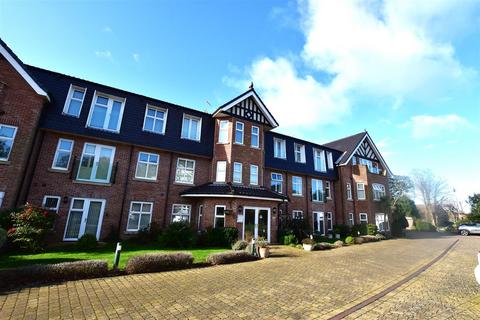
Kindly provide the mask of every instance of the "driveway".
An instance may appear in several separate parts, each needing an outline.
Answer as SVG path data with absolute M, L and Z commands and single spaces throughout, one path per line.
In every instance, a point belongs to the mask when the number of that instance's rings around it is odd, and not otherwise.
M 477 261 L 476 255 L 480 247 L 480 237 L 441 236 L 434 234 L 416 234 L 408 238 L 372 243 L 326 251 L 306 252 L 294 248 L 278 247 L 273 249 L 274 257 L 262 261 L 189 270 L 67 282 L 63 284 L 22 289 L 0 297 L 0 319 L 17 318 L 79 318 L 169 319 L 175 318 L 206 319 L 246 318 L 265 319 L 328 319 L 378 293 L 409 275 L 438 256 L 458 238 L 459 242 L 444 257 L 418 276 L 371 304 L 347 316 L 348 319 L 448 319 L 480 319 L 480 287 L 475 281 L 473 274 Z

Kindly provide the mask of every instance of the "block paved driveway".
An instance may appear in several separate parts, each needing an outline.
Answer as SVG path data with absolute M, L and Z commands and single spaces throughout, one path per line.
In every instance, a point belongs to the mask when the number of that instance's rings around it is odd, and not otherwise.
M 135 319 L 170 319 L 175 318 L 208 319 L 327 319 L 381 291 L 435 258 L 456 239 L 461 239 L 447 255 L 419 276 L 368 306 L 349 315 L 348 319 L 480 319 L 480 287 L 475 281 L 473 274 L 477 261 L 476 254 L 480 248 L 480 237 L 439 236 L 431 234 L 367 244 L 328 251 L 304 252 L 298 249 L 279 247 L 273 249 L 274 257 L 256 262 L 179 271 L 67 282 L 62 284 L 22 289 L 0 296 L 0 319 L 16 318 L 67 319 L 106 319 L 110 318 Z

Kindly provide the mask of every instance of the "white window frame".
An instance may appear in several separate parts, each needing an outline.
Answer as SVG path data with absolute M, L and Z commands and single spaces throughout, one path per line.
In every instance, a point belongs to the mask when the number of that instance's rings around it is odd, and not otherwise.
M 386 196 L 386 190 L 384 185 L 382 184 L 374 183 L 372 184 L 373 196 L 373 200 L 376 201 L 380 201 L 382 197 Z
M 313 232 L 320 232 L 321 235 L 325 235 L 326 233 L 325 216 L 324 212 L 316 211 L 314 211 L 312 215 L 313 219 Z M 320 227 L 320 221 L 322 221 L 323 226 L 322 230 L 318 230 Z M 315 229 L 315 221 L 317 224 L 318 229 Z
M 184 139 L 194 141 L 201 141 L 202 117 L 195 116 L 188 114 L 184 113 L 183 115 L 182 122 L 181 135 L 181 139 Z M 183 129 L 184 121 L 185 119 L 196 120 L 198 121 L 197 131 L 196 134 L 198 137 L 198 139 L 193 139 L 187 136 L 188 137 L 184 137 L 183 134 Z M 191 121 L 189 122 L 188 135 L 190 135 L 191 129 Z
M 188 216 L 188 223 L 190 223 L 191 216 L 191 212 L 192 206 L 189 204 L 182 204 L 174 203 L 176 204 L 172 204 L 171 221 L 172 223 L 174 219 L 174 211 L 175 207 L 180 206 L 185 207 L 183 208 L 188 208 L 188 215 L 186 214 L 175 214 L 178 216 Z
M 271 190 L 272 190 L 278 193 L 282 194 L 283 192 L 283 175 L 280 173 L 272 172 L 271 175 L 271 181 L 270 186 Z M 280 186 L 279 191 L 277 190 L 273 190 L 272 188 L 273 182 L 280 183 L 279 186 Z M 276 176 L 276 178 L 273 177 Z M 277 178 L 280 177 L 280 179 Z
M 283 159 L 287 159 L 286 150 L 286 141 L 287 140 L 274 137 L 274 158 Z M 280 148 L 280 150 L 277 149 L 277 143 Z
M 224 183 L 226 182 L 227 170 L 227 161 L 217 161 L 216 166 L 216 174 L 215 181 L 218 182 Z
M 304 219 L 303 212 L 302 210 L 292 210 L 292 218 L 295 219 Z
M 87 91 L 87 88 L 73 85 L 74 84 L 70 84 L 69 90 L 67 94 L 67 95 L 62 112 L 63 115 L 79 118 L 83 107 L 83 105 Z M 75 100 L 80 102 L 80 107 L 78 113 L 78 115 L 75 115 L 68 113 L 69 106 L 71 100 Z M 76 98 L 73 97 L 74 90 L 81 91 L 83 92 L 83 98 L 80 100 Z
M 126 98 L 123 98 L 95 91 L 92 100 L 87 121 L 86 127 L 93 129 L 106 131 L 118 133 L 120 132 L 126 102 Z M 106 115 L 104 119 L 103 127 L 101 128 L 91 126 L 91 122 L 96 101 L 98 97 L 102 97 L 108 99 L 107 105 L 105 107 L 107 108 Z M 121 107 L 118 120 L 116 129 L 108 129 L 108 122 L 110 121 L 111 113 L 114 101 L 121 102 Z
M 361 182 L 357 182 L 357 199 L 360 200 L 366 200 L 366 194 L 365 183 Z M 363 196 L 364 197 L 360 197 L 360 192 L 362 192 Z M 361 185 L 361 189 L 360 187 Z
M 243 166 L 242 163 L 238 162 L 234 162 L 233 167 L 233 172 L 232 181 L 235 183 L 242 183 Z M 236 174 L 238 174 L 239 179 L 236 179 Z M 237 166 L 240 169 L 238 170 L 237 171 Z
M 229 142 L 229 121 L 227 120 L 221 120 L 220 119 L 218 129 L 219 127 L 218 142 L 216 143 L 223 144 L 228 144 Z
M 351 183 L 346 183 L 346 190 L 347 196 L 347 200 L 353 200 L 352 186 Z
M 54 156 L 54 158 L 52 164 L 52 169 L 64 171 L 68 171 L 69 170 L 72 153 L 74 145 L 74 140 L 59 138 Z M 66 168 L 56 166 L 56 163 L 58 159 L 58 155 L 59 151 L 69 152 L 69 156 Z M 62 141 L 70 142 L 71 146 L 70 150 L 64 149 L 60 149 L 60 146 Z
M 332 199 L 331 194 L 332 196 L 331 183 L 330 181 L 329 181 L 325 181 L 325 193 L 326 199 Z
M 42 207 L 51 211 L 58 213 L 60 205 L 61 197 L 59 196 L 55 196 L 45 195 L 42 202 Z M 56 199 L 57 200 L 57 204 L 56 207 L 47 207 L 45 206 L 48 198 Z M 0 204 L 1 206 L 1 201 Z
M 213 227 L 215 228 L 219 227 L 224 228 L 226 224 L 226 213 L 225 215 L 226 206 L 224 205 L 215 205 L 214 218 Z M 216 226 L 217 218 L 222 218 L 224 219 L 224 223 L 223 226 Z M 217 214 L 217 208 L 223 208 L 224 210 L 224 211 L 223 215 L 221 215 Z
M 305 149 L 305 145 L 297 143 L 294 143 L 294 147 L 295 161 L 297 163 L 306 163 Z M 297 159 L 297 155 L 300 155 L 300 160 Z M 297 151 L 297 147 L 300 147 L 299 151 L 298 149 Z
M 0 139 L 1 140 L 7 141 L 10 140 L 12 141 L 12 145 L 10 150 L 6 158 L 0 158 L 0 161 L 8 161 L 9 159 L 15 143 L 15 139 L 18 129 L 18 127 L 13 126 L 4 124 L 0 124 L 0 128 L 1 127 L 13 128 L 14 130 L 13 137 L 7 137 L 1 136 Z
M 143 215 L 149 215 L 149 220 L 148 227 L 149 225 L 150 227 L 152 218 L 153 208 L 154 202 L 138 201 L 133 200 L 130 203 L 129 215 L 128 216 L 126 230 L 128 232 L 137 232 L 141 230 L 140 228 L 140 224 L 142 216 Z M 131 228 L 127 227 L 129 226 L 130 216 L 133 214 L 138 214 L 139 216 L 137 228 Z M 137 211 L 133 211 L 133 205 L 136 204 L 140 204 L 142 210 L 144 204 L 150 205 L 150 210 L 148 213 L 143 211 Z
M 333 229 L 333 216 L 332 212 L 327 212 L 327 229 L 328 231 L 332 231 Z
M 359 219 L 360 223 L 364 223 L 368 224 L 368 214 L 366 213 L 359 213 Z
M 348 213 L 348 218 L 350 226 L 353 226 L 355 223 L 354 214 L 352 213 Z
M 195 171 L 196 161 L 191 159 L 181 158 L 177 158 L 177 163 L 175 173 L 175 183 L 181 184 L 185 184 L 190 185 L 194 184 L 195 178 Z M 178 179 L 178 173 L 181 169 L 190 171 L 191 170 L 193 171 L 192 177 L 192 181 L 190 182 L 185 182 Z M 179 168 L 179 165 L 180 161 L 191 162 L 193 162 L 193 169 L 189 169 L 185 166 L 185 168 Z
M 327 161 L 328 169 L 332 169 L 334 168 L 333 159 L 333 153 L 331 151 L 327 151 L 326 153 L 327 157 Z
M 297 196 L 303 196 L 303 181 L 302 177 L 298 176 L 292 176 L 292 195 Z M 296 193 L 294 188 L 296 185 L 300 187 L 299 188 L 300 193 Z M 300 181 L 295 181 L 296 179 L 297 177 L 299 180 Z
M 77 173 L 76 174 L 76 180 L 79 181 L 93 182 L 106 183 L 110 182 L 112 172 L 116 149 L 115 147 L 93 143 L 85 142 L 83 148 Z M 98 164 L 99 159 L 100 155 L 100 151 L 102 147 L 112 150 L 107 177 L 105 180 L 95 179 L 85 179 L 79 178 L 81 164 L 84 156 L 87 145 L 94 145 L 95 147 L 94 160 L 94 166 L 92 168 L 92 172 L 90 177 L 95 177 L 98 168 L 95 164 Z
M 325 152 L 324 150 L 314 148 L 313 150 L 314 170 L 320 172 L 325 172 L 327 171 L 326 167 Z M 317 164 L 317 159 L 320 160 L 320 164 Z M 318 167 L 319 165 L 320 167 L 320 168 Z
M 138 154 L 136 167 L 135 172 L 135 179 L 153 180 L 157 180 L 159 165 L 160 159 L 160 155 L 158 154 L 141 151 L 139 151 Z M 146 172 L 144 173 L 148 174 L 149 168 L 151 166 L 156 166 L 155 175 L 155 176 L 151 178 L 147 177 L 148 176 L 142 177 L 137 175 L 138 171 L 138 168 L 140 164 L 145 164 L 146 166 Z M 157 158 L 156 164 L 149 161 L 145 162 L 146 161 L 141 161 L 140 158 L 141 154 L 143 154 L 147 155 L 150 160 L 150 156 L 156 156 Z
M 142 130 L 146 132 L 150 132 L 151 133 L 164 135 L 165 133 L 168 115 L 168 109 L 159 107 L 153 105 L 147 104 L 145 108 L 145 112 L 143 125 Z M 157 115 L 153 116 L 148 115 L 148 109 L 152 109 L 156 111 L 163 111 L 164 113 L 164 118 L 162 119 L 156 116 Z M 156 121 L 162 121 L 163 119 L 163 124 L 161 132 L 158 132 L 154 130 Z M 153 120 L 153 128 L 152 130 L 148 129 L 145 128 L 147 118 L 152 118 Z
M 323 202 L 324 195 L 323 180 L 319 179 L 313 179 L 312 177 L 311 181 L 311 185 L 312 201 L 315 202 Z M 318 184 L 320 187 L 319 196 L 320 194 L 320 199 L 316 200 L 314 198 L 314 193 L 316 196 L 317 192 L 316 189 L 314 192 L 314 184 Z
M 234 143 L 237 144 L 243 145 L 244 143 L 244 132 L 245 126 L 243 122 L 237 121 L 235 123 L 235 128 Z M 237 132 L 241 133 L 241 142 L 237 141 Z M 240 124 L 241 129 L 238 127 Z
M 250 185 L 258 185 L 259 183 L 259 167 L 256 165 L 251 164 L 250 167 Z M 252 176 L 253 170 L 255 167 L 256 173 L 253 177 L 255 177 L 255 181 L 253 178 L 252 180 Z
M 390 230 L 389 226 L 388 215 L 383 213 L 375 213 L 375 223 L 377 227 L 379 232 L 385 232 Z M 378 218 L 378 217 L 382 217 L 381 220 L 379 219 Z
M 106 203 L 106 199 L 84 198 L 76 197 L 72 197 L 70 203 L 69 210 L 64 232 L 63 241 L 77 241 L 85 234 L 86 222 L 88 215 L 88 211 L 90 207 L 91 202 L 100 202 L 101 204 L 100 211 L 97 228 L 96 237 L 98 241 L 101 233 L 101 232 L 105 210 Z M 72 211 L 82 211 L 82 220 L 77 238 L 66 238 L 67 234 L 67 229 L 71 215 Z M 74 209 L 73 206 L 75 200 L 83 201 L 82 209 Z
M 251 129 L 251 147 L 255 148 L 259 148 L 260 146 L 260 128 L 257 126 L 252 126 Z M 257 143 L 255 146 L 253 143 L 253 136 L 256 136 L 257 138 Z M 254 131 L 255 128 L 257 131 L 257 133 L 254 133 L 255 129 Z

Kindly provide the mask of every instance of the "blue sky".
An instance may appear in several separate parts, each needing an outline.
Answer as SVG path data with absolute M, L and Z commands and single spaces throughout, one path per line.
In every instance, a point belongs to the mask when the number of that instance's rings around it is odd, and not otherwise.
M 246 90 L 250 80 L 279 122 L 278 131 L 318 142 L 325 142 L 368 129 L 395 174 L 410 174 L 413 169 L 430 169 L 437 175 L 446 179 L 461 199 L 474 192 L 480 192 L 479 147 L 480 123 L 480 3 L 476 1 L 441 0 L 431 1 L 388 0 L 346 1 L 305 1 L 293 1 L 78 1 L 74 2 L 46 1 L 0 2 L 0 35 L 25 63 L 106 84 L 194 108 L 210 111 Z

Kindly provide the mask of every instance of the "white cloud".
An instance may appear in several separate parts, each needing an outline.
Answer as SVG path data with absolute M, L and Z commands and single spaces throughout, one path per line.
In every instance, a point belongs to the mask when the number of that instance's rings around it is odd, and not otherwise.
M 113 61 L 113 57 L 111 52 L 108 50 L 104 50 L 106 51 L 96 51 L 95 54 L 97 57 L 107 59 L 111 61 Z
M 466 119 L 455 114 L 448 114 L 450 115 L 433 116 L 427 115 L 423 115 L 413 116 L 409 122 L 404 126 L 411 127 L 411 133 L 413 138 L 421 139 L 434 137 L 444 133 L 451 133 L 459 130 L 466 127 L 470 127 L 469 123 Z
M 133 52 L 132 57 L 135 62 L 139 62 L 140 60 L 140 54 L 136 53 L 134 53 Z

